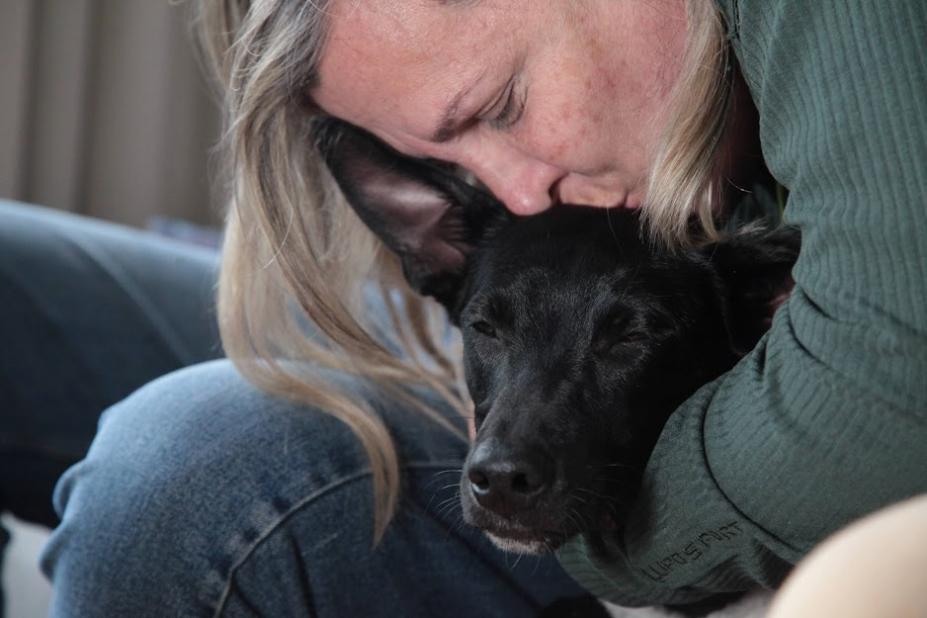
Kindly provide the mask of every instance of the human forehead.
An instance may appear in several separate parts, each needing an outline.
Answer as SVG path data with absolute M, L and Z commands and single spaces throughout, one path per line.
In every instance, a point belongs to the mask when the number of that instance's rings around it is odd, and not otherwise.
M 474 26 L 483 26 L 483 29 L 469 32 L 470 36 L 465 40 L 449 42 L 466 46 L 467 40 L 481 37 L 486 28 L 514 20 L 523 23 L 528 14 L 540 14 L 547 5 L 559 0 L 548 0 L 536 4 L 536 0 L 332 0 L 327 11 L 331 31 L 336 30 L 336 26 L 343 26 L 342 30 L 350 36 L 354 32 L 375 33 L 381 41 L 391 40 L 406 46 L 418 45 L 423 47 L 422 52 L 427 51 L 429 45 L 443 47 L 448 41 L 437 35 L 449 32 L 464 31 Z
M 382 75 L 382 69 L 392 65 L 389 77 L 401 79 L 407 76 L 411 79 L 452 77 L 455 71 L 465 69 L 468 65 L 486 63 L 494 52 L 510 48 L 524 31 L 526 19 L 511 6 L 518 3 L 493 0 L 470 2 L 440 0 L 335 0 L 329 15 L 329 31 L 322 57 L 322 72 L 327 59 L 345 59 L 351 62 L 339 62 L 349 75 L 373 67 L 380 70 L 375 73 L 368 71 L 369 76 Z M 330 78 L 339 77 L 337 73 L 330 71 Z M 513 20 L 517 20 L 520 29 L 513 27 Z
M 473 103 L 482 92 L 475 86 L 489 87 L 489 83 L 480 83 L 486 75 L 498 70 L 515 47 L 516 29 L 506 26 L 506 18 L 513 15 L 512 3 L 484 0 L 473 2 L 429 0 L 336 0 L 330 12 L 329 35 L 319 68 L 319 84 L 312 93 L 317 103 L 327 112 L 369 129 L 388 127 L 391 133 L 404 133 L 426 139 L 427 127 L 466 89 L 472 92 L 461 103 Z

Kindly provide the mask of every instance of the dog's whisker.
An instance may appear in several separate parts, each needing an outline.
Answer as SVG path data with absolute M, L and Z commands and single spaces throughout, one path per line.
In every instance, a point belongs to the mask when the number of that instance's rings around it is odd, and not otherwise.
M 442 505 L 455 502 L 458 500 L 458 496 L 456 494 L 448 496 L 444 498 L 443 498 L 440 504 Z M 437 494 L 439 492 L 436 492 L 436 496 Z
M 580 530 L 580 526 L 578 521 L 574 517 L 572 513 L 568 512 L 567 511 L 566 516 L 567 521 L 574 527 L 575 527 L 577 532 L 581 531 Z
M 592 522 L 585 517 L 583 513 L 577 511 L 575 514 L 579 521 L 579 528 L 580 532 L 585 532 L 589 530 L 592 526 Z
M 577 492 L 582 492 L 590 495 L 596 498 L 599 498 L 607 501 L 611 499 L 610 497 L 606 495 L 592 490 L 587 488 L 577 488 L 573 491 Z M 578 496 L 573 496 L 579 500 Z M 581 500 L 584 504 L 587 502 Z
M 596 477 L 592 480 L 594 484 L 599 484 L 609 486 L 620 486 L 618 487 L 629 485 L 632 483 L 631 479 L 623 478 L 618 478 L 611 476 L 600 476 Z
M 426 505 L 425 510 L 427 511 L 431 509 L 432 504 L 437 496 L 437 493 L 432 493 Z
M 424 484 L 423 489 L 427 489 L 440 480 L 440 477 L 451 473 L 460 474 L 462 473 L 462 468 L 457 468 L 459 469 L 454 469 L 441 471 L 434 473 L 428 481 Z
M 467 525 L 465 521 L 461 515 L 456 518 L 455 522 L 455 526 L 454 530 L 458 533 L 463 533 Z
M 588 505 L 588 501 L 584 499 L 577 495 L 577 492 L 582 490 L 576 490 L 570 495 L 573 499 L 578 501 L 584 505 Z
M 462 466 L 461 468 L 455 468 L 441 471 L 434 473 L 434 476 L 438 476 L 451 473 L 460 474 L 461 474 L 463 470 Z
M 455 512 L 455 505 L 451 503 L 447 503 L 442 506 L 437 513 L 441 517 L 447 517 Z
M 536 575 L 537 572 L 543 560 L 542 556 L 538 555 L 540 556 L 535 556 L 535 563 L 534 568 L 532 572 L 532 576 Z
M 617 468 L 631 468 L 635 467 L 627 463 L 617 462 L 613 462 L 606 464 L 589 464 L 585 467 L 592 469 L 600 469 L 616 467 Z
M 432 474 L 428 484 L 432 483 L 439 479 L 439 477 L 449 474 L 453 473 L 458 475 L 462 473 L 462 468 L 452 469 L 439 471 Z
M 454 535 L 463 533 L 465 523 L 462 516 L 458 515 L 457 517 L 447 523 L 446 531 L 447 535 L 447 539 Z
M 453 511 L 457 504 L 458 500 L 457 496 L 453 496 L 442 501 L 435 509 L 435 513 L 441 517 L 445 517 Z
M 580 513 L 574 509 L 569 509 L 566 514 L 567 519 L 572 525 L 576 527 L 578 533 L 584 532 L 585 528 L 584 521 L 582 518 Z
M 456 501 L 456 497 L 451 498 L 445 498 L 435 507 L 436 511 L 440 513 L 442 509 L 446 508 L 449 505 L 453 504 L 454 501 Z
M 548 554 L 553 553 L 554 549 L 547 541 L 543 541 L 542 544 L 544 548 L 544 553 Z

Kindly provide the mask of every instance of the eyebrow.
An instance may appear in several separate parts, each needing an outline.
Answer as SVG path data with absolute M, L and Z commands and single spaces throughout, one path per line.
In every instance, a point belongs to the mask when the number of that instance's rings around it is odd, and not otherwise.
M 435 143 L 444 143 L 450 140 L 458 131 L 462 123 L 458 116 L 459 110 L 463 100 L 483 78 L 484 74 L 480 74 L 474 81 L 459 91 L 445 108 L 437 127 L 432 133 L 429 140 Z

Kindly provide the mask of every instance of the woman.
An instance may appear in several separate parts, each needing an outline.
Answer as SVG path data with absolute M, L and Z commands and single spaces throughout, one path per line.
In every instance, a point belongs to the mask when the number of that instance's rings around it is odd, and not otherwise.
M 55 495 L 62 521 L 42 559 L 56 586 L 55 615 L 529 615 L 556 597 L 579 591 L 548 561 L 507 571 L 504 559 L 442 516 L 454 501 L 454 473 L 466 446 L 453 413 L 456 375 L 426 306 L 408 294 L 386 294 L 375 311 L 360 282 L 372 277 L 398 287 L 395 265 L 344 207 L 311 146 L 313 117 L 329 113 L 366 128 L 402 152 L 454 162 L 472 172 L 517 214 L 533 214 L 559 202 L 642 209 L 655 240 L 672 245 L 696 243 L 714 235 L 713 221 L 751 177 L 757 135 L 769 170 L 790 193 L 785 216 L 804 231 L 793 294 L 780 309 L 768 337 L 733 370 L 701 390 L 672 416 L 656 448 L 627 525 L 602 554 L 577 537 L 560 551 L 560 562 L 588 591 L 621 604 L 690 603 L 717 593 L 778 584 L 794 563 L 829 533 L 868 512 L 927 489 L 924 376 L 927 372 L 927 224 L 919 211 L 925 195 L 927 10 L 918 0 L 860 4 L 845 13 L 827 3 L 794 0 L 580 1 L 482 0 L 478 2 L 219 0 L 202 4 L 205 39 L 226 96 L 231 202 L 219 289 L 219 318 L 225 350 L 241 374 L 276 398 L 249 388 L 226 360 L 169 375 L 107 411 L 89 456 L 62 478 Z M 384 312 L 399 317 L 387 325 L 375 319 Z M 411 398 L 406 387 L 434 395 Z

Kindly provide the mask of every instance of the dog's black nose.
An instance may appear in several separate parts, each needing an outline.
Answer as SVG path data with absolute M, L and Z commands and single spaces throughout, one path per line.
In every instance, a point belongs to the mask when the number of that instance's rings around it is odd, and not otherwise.
M 532 507 L 538 499 L 553 483 L 553 467 L 547 458 L 538 452 L 523 453 L 516 455 L 494 440 L 477 445 L 468 460 L 466 474 L 473 495 L 483 507 L 503 515 L 509 515 L 517 511 Z

